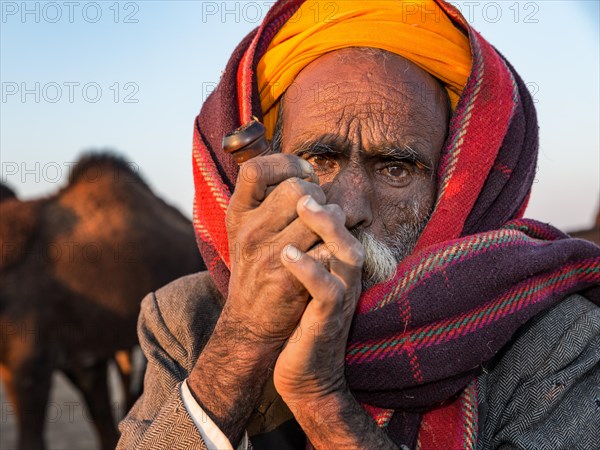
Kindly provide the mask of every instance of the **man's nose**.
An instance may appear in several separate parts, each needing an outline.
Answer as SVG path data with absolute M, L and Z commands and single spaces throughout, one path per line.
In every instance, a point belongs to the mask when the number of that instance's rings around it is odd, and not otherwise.
M 328 186 L 324 186 L 327 199 L 327 203 L 334 203 L 339 205 L 342 209 L 346 216 L 346 228 L 352 229 L 358 226 L 362 228 L 368 227 L 371 223 L 373 218 L 372 207 L 372 190 L 371 181 L 368 177 L 363 168 L 357 165 L 342 169 Z

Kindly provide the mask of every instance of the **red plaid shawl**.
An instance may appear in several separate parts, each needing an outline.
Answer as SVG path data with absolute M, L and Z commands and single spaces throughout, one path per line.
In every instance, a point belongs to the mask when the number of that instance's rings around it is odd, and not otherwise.
M 527 320 L 577 291 L 600 305 L 600 249 L 592 244 L 566 236 L 548 225 L 522 219 L 535 171 L 538 143 L 536 114 L 527 88 L 508 62 L 466 22 L 452 5 L 436 0 L 457 26 L 469 34 L 473 58 L 472 72 L 452 117 L 438 172 L 438 195 L 435 210 L 411 257 L 401 263 L 393 280 L 362 293 L 345 356 L 347 381 L 355 397 L 396 442 L 420 448 L 474 448 L 477 437 L 477 390 L 474 380 L 482 364 L 491 359 Z M 257 62 L 283 23 L 295 12 L 303 0 L 279 1 L 270 11 L 261 26 L 243 40 L 232 55 L 217 89 L 206 101 L 194 125 L 193 162 L 195 185 L 194 224 L 200 249 L 215 282 L 226 297 L 229 274 L 229 255 L 224 216 L 238 171 L 236 163 L 220 149 L 223 135 L 256 116 L 262 118 L 255 76 Z

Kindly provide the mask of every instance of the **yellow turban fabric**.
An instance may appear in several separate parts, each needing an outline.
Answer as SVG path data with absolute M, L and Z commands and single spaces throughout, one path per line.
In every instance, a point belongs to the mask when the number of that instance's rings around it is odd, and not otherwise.
M 259 62 L 257 70 L 258 87 L 268 138 L 272 136 L 277 116 L 278 100 L 300 72 L 314 60 L 328 52 L 349 47 L 369 47 L 382 49 L 405 57 L 441 81 L 447 91 L 454 110 L 470 73 L 472 61 L 468 39 L 451 21 L 433 0 L 359 0 L 340 0 L 335 2 L 315 1 L 307 0 L 277 33 Z

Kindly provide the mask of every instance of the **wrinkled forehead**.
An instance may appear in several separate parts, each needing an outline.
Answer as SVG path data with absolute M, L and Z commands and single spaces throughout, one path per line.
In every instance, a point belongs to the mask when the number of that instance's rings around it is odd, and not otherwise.
M 287 90 L 283 99 L 283 121 L 293 120 L 298 129 L 298 116 L 306 125 L 307 133 L 316 132 L 321 133 L 331 126 L 349 132 L 351 127 L 372 129 L 382 134 L 411 134 L 418 138 L 429 137 L 438 128 L 446 129 L 449 118 L 449 101 L 446 91 L 437 80 L 413 63 L 400 56 L 381 50 L 358 48 L 349 48 L 329 53 L 317 59 L 302 71 Z
M 307 106 L 317 106 L 324 109 L 332 108 L 346 100 L 351 99 L 350 103 L 372 105 L 380 104 L 390 109 L 390 114 L 402 110 L 426 110 L 432 113 L 440 112 L 447 116 L 449 110 L 447 93 L 436 79 L 415 64 L 402 57 L 383 50 L 367 48 L 348 48 L 329 53 L 317 59 L 300 72 L 294 81 L 286 91 L 284 98 L 284 104 L 301 103 Z

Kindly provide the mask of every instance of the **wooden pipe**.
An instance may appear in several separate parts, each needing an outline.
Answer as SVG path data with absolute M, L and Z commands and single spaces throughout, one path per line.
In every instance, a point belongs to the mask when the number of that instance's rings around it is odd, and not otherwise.
M 265 127 L 255 116 L 251 121 L 229 133 L 223 138 L 222 145 L 224 151 L 232 155 L 239 165 L 254 157 L 266 155 L 272 152 L 271 147 L 265 137 Z
M 241 165 L 250 159 L 259 156 L 264 156 L 273 152 L 272 148 L 266 139 L 265 134 L 266 128 L 255 116 L 251 121 L 236 129 L 229 133 L 223 138 L 222 145 L 224 151 L 232 155 L 238 164 Z M 319 184 L 319 180 L 314 172 L 304 178 L 307 181 Z M 267 190 L 268 194 L 275 188 L 271 186 Z

